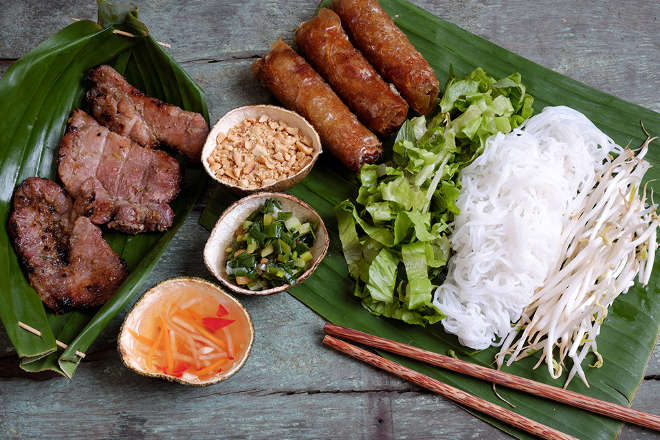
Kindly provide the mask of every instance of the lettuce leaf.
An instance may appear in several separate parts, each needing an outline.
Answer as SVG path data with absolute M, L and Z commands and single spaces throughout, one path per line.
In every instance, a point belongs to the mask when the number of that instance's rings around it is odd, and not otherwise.
M 339 234 L 350 275 L 355 281 L 354 295 L 361 299 L 363 306 L 375 315 L 401 320 L 409 324 L 426 325 L 438 322 L 444 317 L 432 303 L 434 288 L 443 281 L 450 252 L 449 236 L 453 219 L 459 212 L 456 203 L 460 190 L 459 172 L 483 151 L 487 138 L 498 132 L 507 133 L 533 114 L 533 98 L 527 94 L 520 75 L 515 73 L 497 81 L 478 67 L 463 79 L 450 78 L 433 116 L 429 121 L 423 116 L 406 120 L 395 137 L 392 162 L 386 164 L 362 166 L 360 177 L 361 186 L 355 201 L 345 200 L 336 206 Z
M 387 249 L 383 248 L 373 260 L 369 266 L 368 273 L 367 289 L 374 300 L 389 303 L 393 302 L 393 293 L 395 285 L 397 273 L 398 259 L 391 253 Z
M 432 286 L 427 274 L 426 243 L 419 241 L 414 243 L 404 244 L 401 248 L 402 259 L 404 264 L 408 281 L 406 296 L 408 309 L 413 310 L 430 303 L 432 299 Z

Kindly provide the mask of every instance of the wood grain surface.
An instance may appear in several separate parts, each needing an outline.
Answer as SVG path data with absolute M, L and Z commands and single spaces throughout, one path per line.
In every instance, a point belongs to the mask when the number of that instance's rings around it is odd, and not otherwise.
M 122 366 L 116 348 L 116 337 L 123 314 L 115 318 L 92 348 L 73 380 L 44 376 L 29 377 L 18 369 L 16 356 L 4 332 L 0 331 L 0 432 L 4 438 L 220 438 L 392 438 L 505 439 L 509 436 L 477 419 L 445 399 L 321 346 L 323 320 L 286 293 L 264 298 L 241 297 L 255 322 L 256 338 L 253 351 L 244 368 L 231 380 L 215 386 L 202 388 L 186 387 L 141 377 Z M 416 5 L 536 62 L 626 100 L 660 112 L 660 37 L 658 32 L 660 1 L 486 1 L 412 0 Z M 271 102 L 270 95 L 253 80 L 248 67 L 279 36 L 290 42 L 296 25 L 312 15 L 318 4 L 314 1 L 198 1 L 154 0 L 139 2 L 141 19 L 148 25 L 156 39 L 172 44 L 170 51 L 206 92 L 212 121 L 239 105 Z M 0 0 L 0 72 L 56 31 L 71 23 L 71 18 L 96 19 L 96 7 L 93 1 Z M 197 224 L 203 201 L 186 221 L 144 286 L 145 290 L 160 281 L 173 276 L 190 275 L 212 279 L 203 264 L 201 251 L 209 233 Z M 660 415 L 660 351 L 656 348 L 632 407 Z M 619 438 L 628 440 L 657 438 L 656 433 L 627 425 Z

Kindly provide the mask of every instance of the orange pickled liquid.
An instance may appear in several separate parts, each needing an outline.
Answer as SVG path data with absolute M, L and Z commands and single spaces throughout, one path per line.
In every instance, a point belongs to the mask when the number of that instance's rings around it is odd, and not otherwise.
M 213 376 L 219 372 L 227 373 L 239 365 L 247 354 L 252 336 L 252 329 L 246 314 L 236 301 L 219 292 L 207 284 L 188 280 L 172 280 L 158 287 L 162 290 L 143 300 L 139 305 L 142 310 L 137 309 L 130 313 L 138 318 L 127 320 L 126 325 L 131 340 L 131 353 L 146 372 L 163 373 L 176 377 L 194 375 L 201 380 Z M 216 330 L 209 328 L 203 324 L 202 318 L 217 318 L 233 320 L 231 324 Z M 228 313 L 221 316 L 216 315 L 221 304 Z M 163 325 L 167 330 L 164 334 L 169 336 L 169 341 L 162 337 L 161 332 Z

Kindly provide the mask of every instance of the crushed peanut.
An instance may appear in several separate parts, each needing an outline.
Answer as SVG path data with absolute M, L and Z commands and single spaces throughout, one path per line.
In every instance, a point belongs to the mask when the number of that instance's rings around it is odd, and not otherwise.
M 312 160 L 313 149 L 311 140 L 302 134 L 298 128 L 292 128 L 282 122 L 273 120 L 266 115 L 262 115 L 257 119 L 246 119 L 232 128 L 226 133 L 219 133 L 216 139 L 216 148 L 207 159 L 210 168 L 217 178 L 233 185 L 249 189 L 270 185 L 282 179 L 295 175 Z

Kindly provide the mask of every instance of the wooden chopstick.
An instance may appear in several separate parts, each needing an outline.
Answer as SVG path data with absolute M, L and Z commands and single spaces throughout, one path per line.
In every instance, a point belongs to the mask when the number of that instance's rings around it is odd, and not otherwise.
M 549 385 L 461 360 L 446 356 L 394 341 L 332 324 L 327 322 L 323 330 L 330 334 L 348 339 L 362 344 L 421 361 L 436 366 L 532 394 L 622 421 L 660 431 L 660 416 L 646 413 L 621 405 L 601 400 L 572 391 Z
M 499 406 L 410 369 L 339 339 L 326 335 L 323 340 L 324 344 L 372 365 L 430 390 L 456 402 L 502 421 L 515 427 L 545 439 L 569 440 L 576 438 L 525 417 Z

